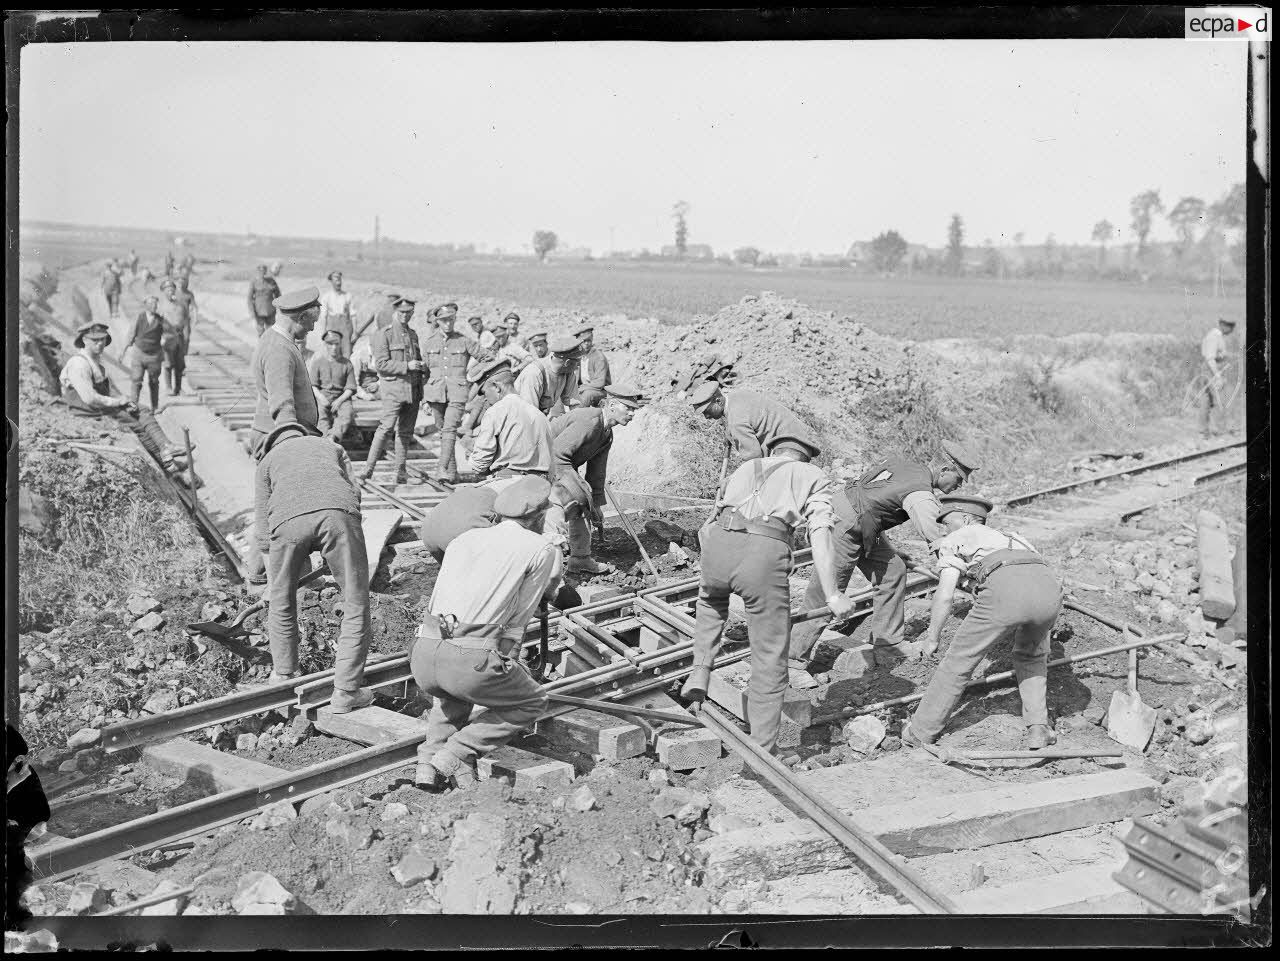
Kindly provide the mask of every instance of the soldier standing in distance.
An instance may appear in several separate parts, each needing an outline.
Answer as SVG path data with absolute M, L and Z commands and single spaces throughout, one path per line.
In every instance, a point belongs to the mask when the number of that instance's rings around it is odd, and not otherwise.
M 417 337 L 408 326 L 417 302 L 401 296 L 395 304 L 395 320 L 388 329 L 375 332 L 370 340 L 374 364 L 379 374 L 379 396 L 382 407 L 381 418 L 370 445 L 367 461 L 360 475 L 360 481 L 369 479 L 384 451 L 389 436 L 394 432 L 395 484 L 407 483 L 407 453 L 422 396 L 422 375 L 425 368 Z
M 1213 414 L 1216 409 L 1221 417 L 1223 404 L 1222 392 L 1227 354 L 1226 341 L 1234 332 L 1235 321 L 1225 318 L 1220 318 L 1217 325 L 1206 333 L 1201 343 L 1201 354 L 1208 381 L 1200 398 L 1200 431 L 1202 437 L 1208 438 L 1219 432 L 1213 429 Z
M 447 303 L 436 308 L 432 313 L 435 329 L 425 333 L 421 342 L 426 384 L 423 393 L 424 401 L 429 407 L 440 436 L 440 452 L 437 473 L 438 478 L 451 483 L 457 481 L 456 456 L 457 434 L 471 389 L 466 376 L 469 362 L 480 354 L 477 343 L 456 332 L 457 304 Z
M 352 293 L 342 290 L 343 276 L 339 270 L 330 271 L 328 278 L 332 288 L 321 296 L 321 314 L 319 326 L 322 336 L 332 330 L 336 331 L 342 336 L 341 351 L 344 356 L 350 355 L 354 330 L 353 325 L 354 301 Z
M 258 265 L 258 275 L 249 285 L 247 300 L 250 315 L 254 318 L 259 337 L 274 324 L 276 311 L 273 303 L 281 294 L 280 289 L 274 278 L 269 275 L 267 265 Z

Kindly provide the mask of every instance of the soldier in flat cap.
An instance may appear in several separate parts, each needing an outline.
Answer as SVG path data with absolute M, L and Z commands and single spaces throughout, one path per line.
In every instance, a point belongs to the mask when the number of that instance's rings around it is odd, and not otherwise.
M 811 462 L 807 450 L 792 440 L 778 441 L 765 457 L 749 460 L 731 474 L 717 503 L 717 516 L 699 531 L 702 564 L 694 638 L 693 670 L 681 693 L 696 702 L 706 699 L 712 665 L 722 639 L 732 593 L 737 593 L 745 603 L 751 653 L 747 712 L 752 738 L 766 750 L 775 749 L 788 677 L 787 651 L 791 617 L 789 587 L 794 529 L 804 522 L 808 525 L 813 552 L 814 579 L 821 582 L 834 616 L 844 619 L 854 606 L 836 587 L 831 538 L 831 484 L 825 473 Z
M 542 714 L 548 698 L 519 660 L 526 625 L 541 600 L 553 600 L 561 583 L 560 553 L 556 546 L 540 533 L 549 503 L 550 484 L 543 478 L 525 476 L 498 493 L 492 506 L 499 523 L 462 532 L 449 546 L 409 661 L 418 687 L 435 699 L 427 719 L 428 733 L 418 750 L 416 783 L 427 791 L 475 783 L 475 759 L 498 749 Z M 489 709 L 469 721 L 476 705 Z
M 524 344 L 533 356 L 534 360 L 539 360 L 548 356 L 549 352 L 548 339 L 548 335 L 546 331 L 538 330 L 529 334 Z
M 521 347 L 527 349 L 526 338 L 520 334 L 521 317 L 514 311 L 510 311 L 503 317 L 502 321 L 508 332 L 509 342 Z
M 480 422 L 470 460 L 477 475 L 495 478 L 519 475 L 534 475 L 547 478 L 552 468 L 551 426 L 540 412 L 514 391 L 514 378 L 506 361 L 492 361 L 487 365 L 481 381 L 482 391 L 489 405 Z
M 354 421 L 354 410 L 352 402 L 358 386 L 353 366 L 342 354 L 343 334 L 338 330 L 331 329 L 322 336 L 325 354 L 313 357 L 308 365 L 308 369 L 319 412 L 318 425 L 332 441 L 340 444 Z
M 440 453 L 437 472 L 439 478 L 448 482 L 457 481 L 456 452 L 457 434 L 470 393 L 470 385 L 467 380 L 468 364 L 480 353 L 476 343 L 456 332 L 457 305 L 449 302 L 434 309 L 435 330 L 423 334 L 421 345 L 426 383 L 423 400 L 430 410 L 440 437 Z
M 690 405 L 708 419 L 724 419 L 726 429 L 726 441 L 731 449 L 730 470 L 749 459 L 764 456 L 764 451 L 783 439 L 791 440 L 807 449 L 811 457 L 816 457 L 819 452 L 817 441 L 812 432 L 794 413 L 780 402 L 744 387 L 725 391 L 717 381 L 707 381 L 695 388 L 689 397 Z
M 603 351 L 594 345 L 594 327 L 589 323 L 584 323 L 575 329 L 573 333 L 579 339 L 580 365 L 580 377 L 579 400 L 584 407 L 597 407 L 605 400 L 605 388 L 612 384 L 611 372 L 607 358 Z
M 77 352 L 71 356 L 60 372 L 59 379 L 63 400 L 75 416 L 92 417 L 108 416 L 118 421 L 136 434 L 144 449 L 172 476 L 185 484 L 185 479 L 179 472 L 188 466 L 185 451 L 180 451 L 165 434 L 151 411 L 138 406 L 136 402 L 120 395 L 111 382 L 102 363 L 102 354 L 112 339 L 108 324 L 91 321 L 78 329 L 74 342 Z
M 259 339 L 255 349 L 252 365 L 257 391 L 257 400 L 252 432 L 252 443 L 254 450 L 277 425 L 284 423 L 302 423 L 309 427 L 317 427 L 319 414 L 305 360 L 297 342 L 299 336 L 305 337 L 314 327 L 319 315 L 319 292 L 314 286 L 279 296 L 273 303 L 273 309 L 278 311 L 275 323 Z
M 558 335 L 549 341 L 549 355 L 527 366 L 516 380 L 516 390 L 520 395 L 553 420 L 578 403 L 578 357 L 579 343 L 575 337 L 563 335 Z
M 402 296 L 396 303 L 395 321 L 388 329 L 375 332 L 370 341 L 373 361 L 379 375 L 379 398 L 382 406 L 380 422 L 371 441 L 368 457 L 360 476 L 361 481 L 369 479 L 384 451 L 390 436 L 394 434 L 395 484 L 407 483 L 407 457 L 413 429 L 423 394 L 422 382 L 425 366 L 416 334 L 409 326 L 417 302 Z
M 1214 429 L 1213 416 L 1216 410 L 1221 418 L 1224 413 L 1223 402 L 1227 356 L 1227 339 L 1232 337 L 1236 325 L 1234 320 L 1223 317 L 1205 335 L 1201 343 L 1201 353 L 1204 373 L 1208 380 L 1199 398 L 1201 437 L 1208 438 L 1222 431 Z
M 322 336 L 330 331 L 337 331 L 342 338 L 340 344 L 342 354 L 346 357 L 350 353 L 354 331 L 353 321 L 354 313 L 354 298 L 350 292 L 343 290 L 343 276 L 340 270 L 332 270 L 328 276 L 331 288 L 321 296 L 320 304 L 321 310 L 319 326 Z
M 585 466 L 586 480 L 590 487 L 592 499 L 588 515 L 579 514 L 567 519 L 570 554 L 565 570 L 575 574 L 600 574 L 613 570 L 610 565 L 596 561 L 592 555 L 592 541 L 589 523 L 600 523 L 600 511 L 606 501 L 607 464 L 616 426 L 627 426 L 647 399 L 636 387 L 619 384 L 603 388 L 606 399 L 602 406 L 583 406 L 570 411 L 555 421 L 552 426 L 555 474 L 576 473 Z
M 484 329 L 483 319 L 479 316 L 473 316 L 468 318 L 465 328 L 464 336 L 474 341 L 481 346 L 486 332 Z M 455 315 L 457 311 L 457 304 L 452 305 Z
M 159 312 L 159 299 L 152 294 L 144 299 L 144 309 L 136 317 L 124 345 L 123 354 L 131 375 L 132 404 L 138 406 L 143 382 L 147 381 L 152 411 L 159 407 L 160 377 L 163 358 L 164 318 Z
M 874 464 L 857 479 L 833 494 L 835 520 L 832 534 L 838 589 L 845 590 L 856 568 L 876 590 L 870 622 L 870 639 L 881 662 L 888 664 L 916 651 L 905 648 L 904 602 L 907 576 L 906 563 L 884 534 L 891 529 L 912 520 L 926 541 L 933 541 L 945 532 L 936 519 L 940 511 L 936 490 L 948 495 L 958 489 L 980 465 L 976 457 L 957 444 L 943 441 L 940 456 L 928 464 L 899 453 Z M 803 669 L 828 620 L 820 618 L 796 625 L 792 633 L 791 655 L 794 668 Z M 812 578 L 804 600 L 805 611 L 824 607 L 824 589 Z
M 259 447 L 255 481 L 255 528 L 258 551 L 268 557 L 269 584 L 268 635 L 273 663 L 272 682 L 300 675 L 299 652 L 300 639 L 297 612 L 298 580 L 310 566 L 311 553 L 319 552 L 329 567 L 342 594 L 342 619 L 335 654 L 334 696 L 330 707 L 336 713 L 346 713 L 372 704 L 373 692 L 363 687 L 364 669 L 371 638 L 368 561 L 361 521 L 360 494 L 347 453 L 308 425 L 287 422 L 274 428 Z
M 281 296 L 281 291 L 274 277 L 269 274 L 267 265 L 261 264 L 257 267 L 258 275 L 249 285 L 247 300 L 250 316 L 254 319 L 259 337 L 275 322 L 276 310 L 273 302 Z M 171 274 L 172 254 L 168 254 L 170 270 L 166 272 Z
M 1012 644 L 1010 655 L 1019 689 L 1029 749 L 1040 750 L 1056 742 L 1047 714 L 1047 665 L 1051 633 L 1063 600 L 1060 580 L 1030 543 L 1015 533 L 1006 533 L 986 526 L 993 502 L 977 496 L 943 495 L 937 520 L 948 532 L 930 545 L 939 562 L 939 582 L 933 598 L 930 623 L 925 636 L 925 653 L 936 652 L 957 585 L 975 594 L 974 604 L 953 637 L 912 718 L 902 731 L 902 742 L 912 745 L 933 743 L 941 733 L 974 670 L 992 646 L 1008 638 Z

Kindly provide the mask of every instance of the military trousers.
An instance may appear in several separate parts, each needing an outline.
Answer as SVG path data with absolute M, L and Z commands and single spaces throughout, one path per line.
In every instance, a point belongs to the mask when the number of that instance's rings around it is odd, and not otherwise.
M 978 592 L 971 609 L 959 627 L 910 722 L 912 732 L 929 743 L 938 737 L 960 698 L 965 686 L 985 654 L 998 642 L 1012 641 L 1011 659 L 1020 694 L 1025 725 L 1047 724 L 1047 666 L 1051 631 L 1062 605 L 1061 583 L 1048 567 L 1036 563 L 1001 567 L 992 573 Z
M 130 363 L 131 399 L 135 406 L 139 403 L 144 379 L 147 381 L 150 403 L 152 410 L 158 409 L 162 354 L 159 350 L 153 354 L 142 353 L 135 348 L 131 352 Z
M 907 576 L 906 564 L 881 535 L 865 550 L 857 518 L 846 519 L 838 514 L 832 530 L 832 539 L 837 588 L 842 591 L 847 587 L 855 570 L 860 572 L 875 589 L 869 627 L 870 643 L 877 645 L 901 645 L 905 638 L 904 602 Z M 802 659 L 810 654 L 814 645 L 831 618 L 827 616 L 799 624 L 793 631 L 790 647 L 791 657 Z M 804 610 L 815 610 L 826 605 L 823 588 L 816 573 L 811 573 L 804 601 Z
M 1206 365 L 1202 365 L 1206 383 L 1199 399 L 1200 425 L 1201 433 L 1207 436 L 1214 432 L 1214 413 L 1216 410 L 1219 421 L 1224 418 L 1221 382 L 1221 377 L 1214 374 Z
M 607 395 L 604 389 L 585 385 L 580 387 L 578 393 L 580 404 L 584 407 L 599 407 Z
M 274 325 L 275 318 L 274 314 L 267 316 L 263 316 L 255 315 L 254 319 L 256 324 L 258 337 L 260 336 L 269 328 Z
M 438 472 L 442 475 L 452 476 L 456 474 L 456 444 L 458 431 L 462 421 L 465 407 L 464 403 L 451 401 L 446 403 L 428 402 L 440 439 L 440 453 L 438 467 Z
M 185 337 L 179 336 L 169 336 L 162 341 L 162 351 L 165 363 L 165 376 L 166 386 L 171 394 L 177 394 L 181 392 L 182 379 L 185 368 L 185 360 L 187 353 L 187 343 Z
M 441 751 L 462 762 L 469 762 L 502 746 L 539 717 L 548 703 L 546 694 L 515 657 L 491 651 L 463 648 L 443 639 L 419 636 L 410 657 L 411 669 L 418 688 L 435 698 L 427 718 L 428 734 L 416 751 L 419 761 L 428 762 Z M 488 709 L 469 722 L 473 707 L 478 705 Z
M 322 431 L 330 434 L 336 442 L 340 442 L 354 422 L 354 410 L 351 398 L 348 398 L 336 404 L 331 401 L 328 408 L 319 410 L 318 426 Z
M 365 469 L 365 473 L 371 473 L 384 452 L 390 435 L 394 434 L 394 461 L 397 479 L 405 474 L 408 449 L 412 441 L 412 433 L 417 414 L 417 407 L 412 401 L 383 398 L 380 421 L 372 439 Z
M 371 639 L 368 560 L 360 517 L 343 511 L 330 509 L 300 515 L 281 524 L 271 533 L 267 565 L 269 576 L 268 634 L 274 669 L 277 674 L 289 674 L 299 669 L 298 657 L 300 640 L 297 607 L 298 581 L 309 565 L 310 554 L 320 552 L 337 582 L 342 598 L 342 615 L 335 655 L 335 689 L 354 693 L 363 685 L 365 664 Z
M 741 531 L 727 531 L 715 524 L 704 526 L 699 533 L 702 568 L 695 618 L 693 666 L 711 666 L 720 647 L 727 618 L 731 592 L 741 596 L 745 604 L 750 650 L 750 679 L 748 691 L 748 718 L 752 739 L 771 752 L 776 744 L 788 682 L 788 642 L 790 631 L 789 573 L 791 566 L 790 545 L 770 537 Z

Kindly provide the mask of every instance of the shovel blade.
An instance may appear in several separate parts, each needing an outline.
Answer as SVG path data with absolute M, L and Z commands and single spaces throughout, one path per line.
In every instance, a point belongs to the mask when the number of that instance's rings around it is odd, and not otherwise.
M 1113 693 L 1108 713 L 1107 731 L 1110 737 L 1117 742 L 1139 750 L 1145 750 L 1153 733 L 1157 714 L 1156 710 L 1146 705 L 1136 692 L 1127 692 L 1117 691 Z
M 214 622 L 204 622 L 185 625 L 188 633 L 199 633 L 220 641 L 235 640 L 246 637 L 249 633 L 244 627 L 237 625 L 233 627 Z

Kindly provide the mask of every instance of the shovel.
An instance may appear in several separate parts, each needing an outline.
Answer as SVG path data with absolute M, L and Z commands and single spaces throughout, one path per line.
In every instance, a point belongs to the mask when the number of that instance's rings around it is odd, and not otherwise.
M 200 633 L 219 641 L 233 641 L 246 637 L 249 632 L 243 625 L 249 616 L 262 610 L 268 605 L 268 598 L 265 596 L 253 604 L 245 608 L 228 624 L 222 624 L 215 622 L 204 622 L 188 624 L 185 629 L 190 633 Z M 313 581 L 328 572 L 327 565 L 322 565 L 301 577 L 298 582 L 299 588 Z
M 1142 701 L 1137 689 L 1137 648 L 1128 651 L 1128 691 L 1114 691 L 1109 707 L 1107 730 L 1110 737 L 1117 742 L 1141 751 L 1145 749 L 1153 733 L 1157 712 Z M 1126 628 L 1125 635 L 1127 639 L 1131 636 Z

